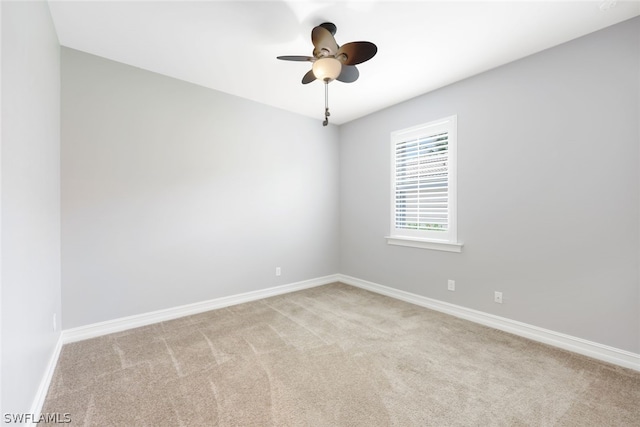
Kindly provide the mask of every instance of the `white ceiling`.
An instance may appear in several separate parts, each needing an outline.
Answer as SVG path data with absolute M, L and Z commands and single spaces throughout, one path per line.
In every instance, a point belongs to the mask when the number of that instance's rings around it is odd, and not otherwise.
M 415 1 L 409 2 L 351 1 L 79 1 L 50 0 L 50 9 L 61 45 L 82 51 L 322 120 L 324 112 L 324 89 L 321 81 L 302 86 L 301 78 L 310 68 L 311 63 L 276 60 L 278 55 L 312 55 L 310 34 L 313 27 L 327 21 L 337 24 L 336 41 L 340 44 L 362 40 L 370 41 L 378 45 L 378 53 L 373 59 L 358 66 L 361 77 L 353 83 L 332 82 L 329 87 L 331 123 L 341 124 L 413 97 L 636 16 L 640 15 L 640 1 L 500 1 Z

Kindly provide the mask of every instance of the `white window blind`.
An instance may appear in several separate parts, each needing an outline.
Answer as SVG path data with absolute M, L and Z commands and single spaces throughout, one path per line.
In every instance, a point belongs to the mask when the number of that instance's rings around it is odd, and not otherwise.
M 448 132 L 444 132 L 436 134 L 401 142 L 395 145 L 395 216 L 396 228 L 401 229 L 445 231 L 449 229 L 448 212 Z
M 456 243 L 456 130 L 456 115 L 447 118 L 392 133 L 391 141 L 392 163 L 391 237 L 399 237 L 414 238 Z

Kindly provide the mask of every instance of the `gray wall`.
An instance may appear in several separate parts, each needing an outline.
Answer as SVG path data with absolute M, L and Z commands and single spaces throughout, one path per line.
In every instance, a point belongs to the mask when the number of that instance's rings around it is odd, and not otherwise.
M 62 253 L 64 329 L 337 273 L 339 263 L 338 240 L 338 128 L 322 128 L 321 122 L 77 51 L 62 48 Z M 275 267 L 282 267 L 282 276 L 275 277 Z
M 639 255 L 639 143 L 640 17 L 424 95 L 340 127 L 341 192 L 340 197 L 341 273 L 444 301 L 635 352 L 640 352 Z M 459 190 L 458 195 L 459 238 L 465 245 L 461 254 L 386 245 L 384 237 L 389 233 L 390 175 L 389 132 L 454 114 L 458 115 Z M 493 291 L 504 292 L 504 304 L 493 303 Z M 447 279 L 456 279 L 457 291 L 447 292 Z
M 2 357 L 0 378 L 2 390 L 1 412 L 29 412 L 59 336 L 59 331 L 53 331 L 53 315 L 56 314 L 59 322 L 61 309 L 60 262 L 60 72 L 59 47 L 47 4 L 43 2 L 2 2 L 2 95 L 1 114 L 2 118 L 1 193 L 1 282 L 2 294 L 1 311 Z

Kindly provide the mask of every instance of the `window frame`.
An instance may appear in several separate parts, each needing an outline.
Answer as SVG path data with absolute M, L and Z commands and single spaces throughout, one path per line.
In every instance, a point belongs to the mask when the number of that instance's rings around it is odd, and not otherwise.
M 390 180 L 391 185 L 390 198 L 390 235 L 386 237 L 388 244 L 456 252 L 461 252 L 463 245 L 457 239 L 457 115 L 452 115 L 440 119 L 392 132 L 390 136 L 391 169 Z M 447 131 L 447 227 L 447 232 L 396 228 L 396 149 L 397 145 L 412 139 L 420 139 L 436 135 L 443 132 Z

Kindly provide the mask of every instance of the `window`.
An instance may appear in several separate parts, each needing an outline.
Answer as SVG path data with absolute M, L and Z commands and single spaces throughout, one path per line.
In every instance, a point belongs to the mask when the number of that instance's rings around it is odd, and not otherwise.
M 457 116 L 450 117 L 391 133 L 392 180 L 391 185 L 391 235 L 386 238 L 389 244 L 408 246 L 457 252 L 461 251 L 462 244 L 457 242 L 456 187 Z

